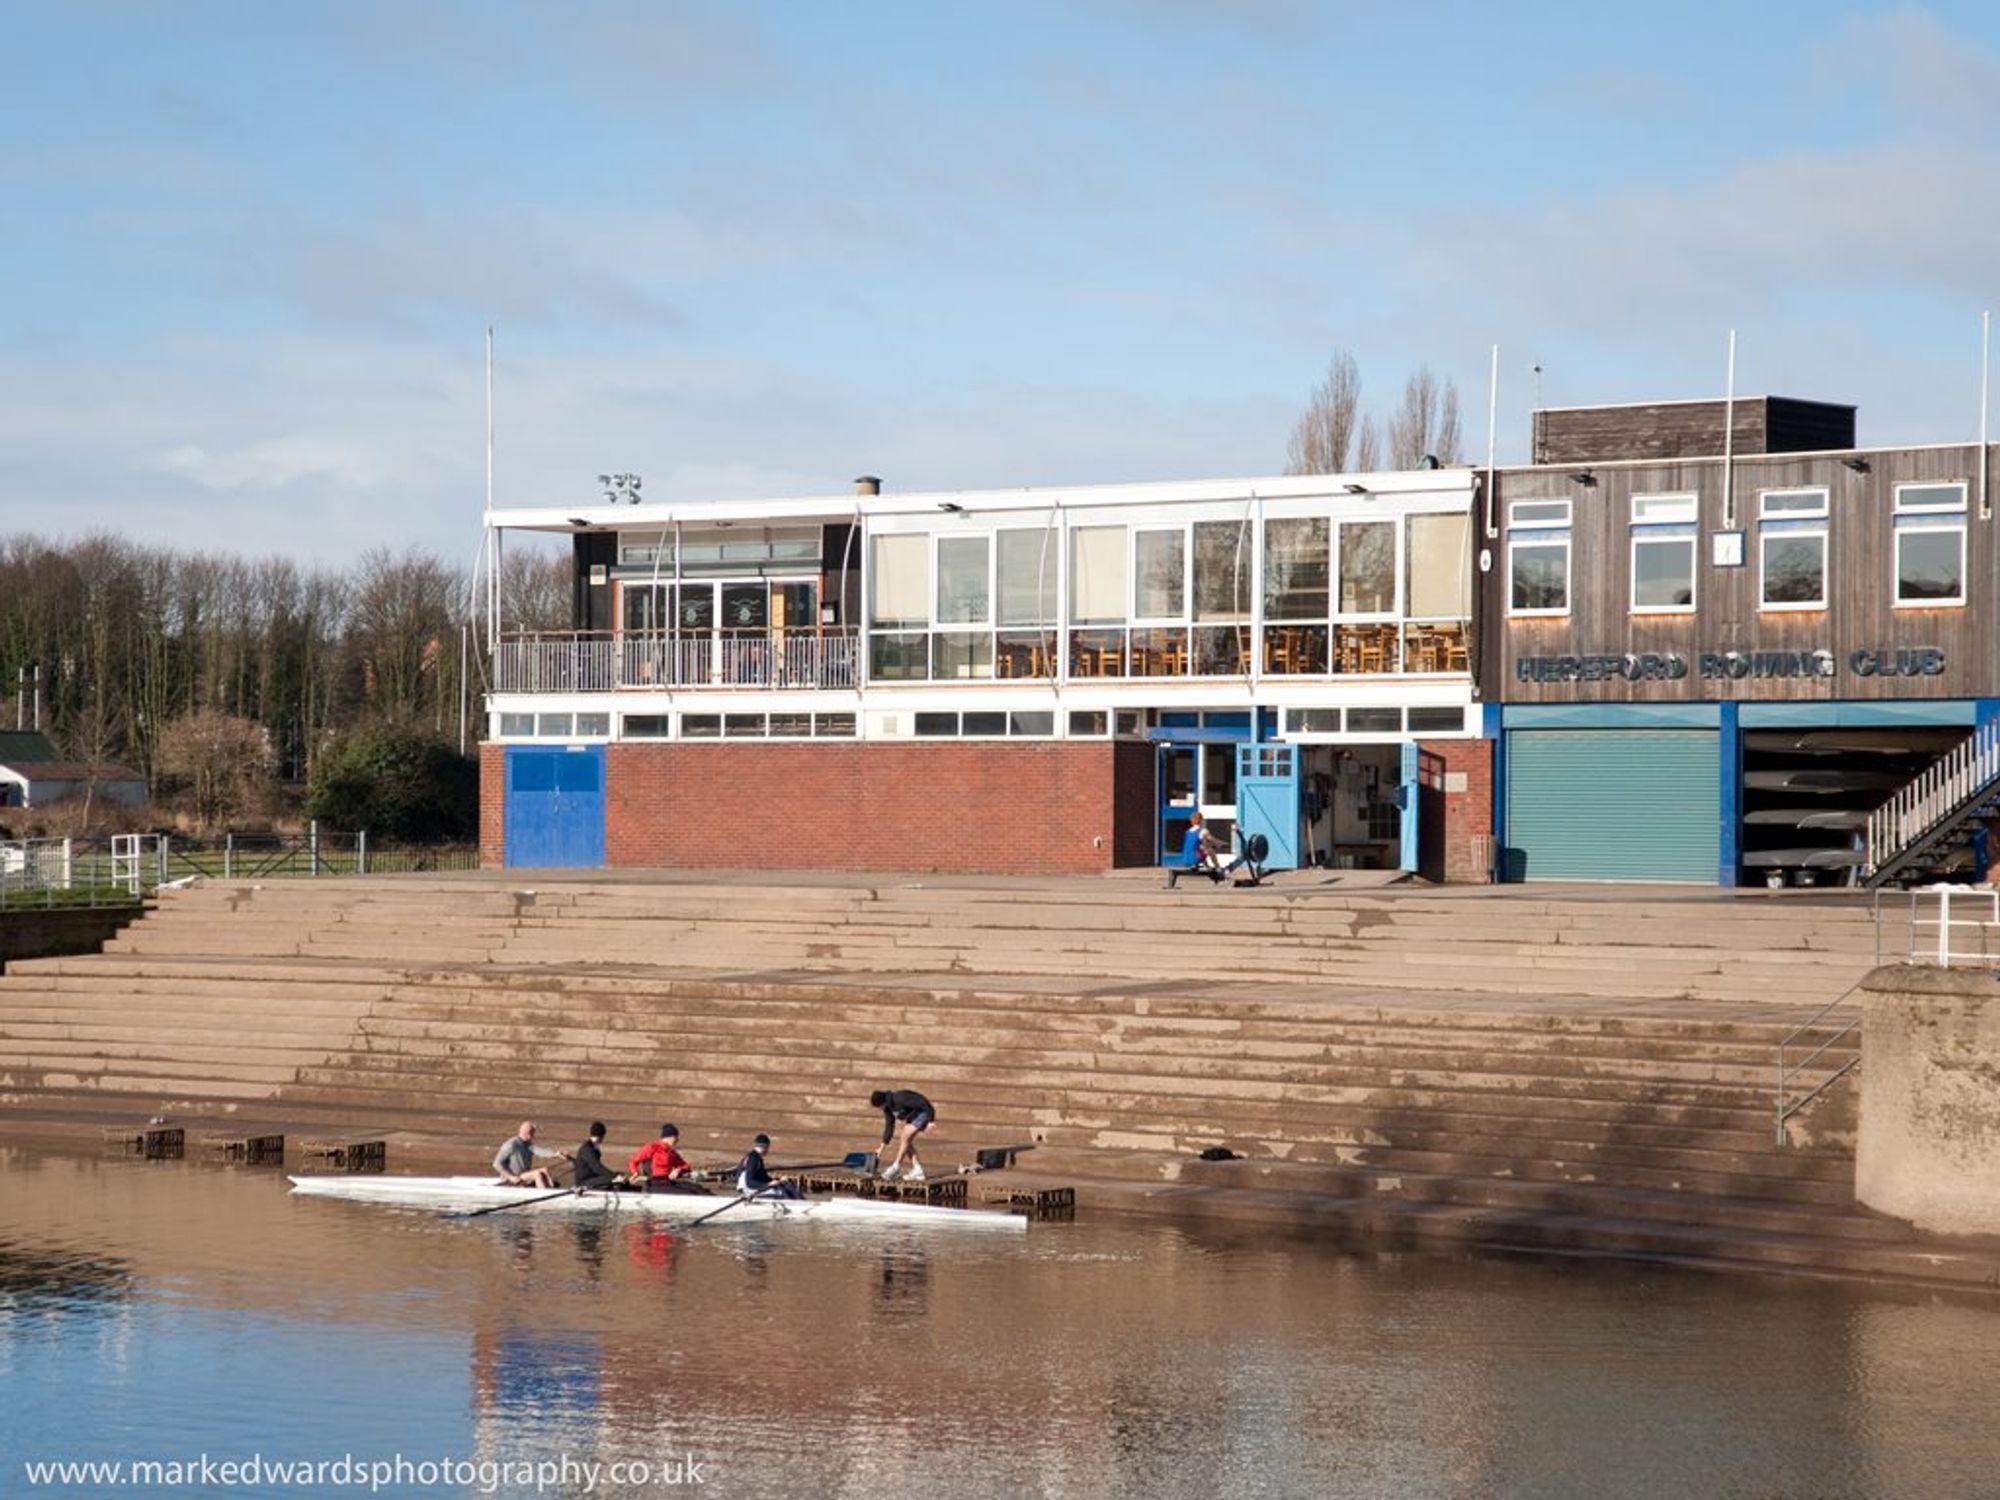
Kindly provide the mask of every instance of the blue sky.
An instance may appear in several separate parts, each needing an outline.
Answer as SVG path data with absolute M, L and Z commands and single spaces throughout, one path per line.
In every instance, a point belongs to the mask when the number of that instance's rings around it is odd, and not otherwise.
M 651 501 L 837 490 L 866 470 L 899 489 L 1275 473 L 1293 416 L 1335 349 L 1352 350 L 1378 407 L 1425 361 L 1462 387 L 1470 447 L 1483 453 L 1488 347 L 1501 344 L 1500 457 L 1523 456 L 1537 362 L 1551 404 L 1718 393 L 1727 328 L 1740 330 L 1739 388 L 1860 402 L 1864 442 L 1954 440 L 1975 429 L 1978 319 L 2000 280 L 2000 16 L 1989 6 L 1442 4 L 1076 0 L 1059 4 L 139 4 L 0 4 L 0 532 L 111 530 L 149 541 L 343 559 L 378 541 L 471 556 L 482 490 L 482 329 L 499 327 L 499 499 L 529 505 L 587 499 L 602 469 L 639 471 Z

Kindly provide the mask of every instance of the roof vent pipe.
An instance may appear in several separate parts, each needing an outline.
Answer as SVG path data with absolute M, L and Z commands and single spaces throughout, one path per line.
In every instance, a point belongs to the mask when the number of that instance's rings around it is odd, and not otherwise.
M 862 496 L 875 496 L 881 493 L 881 479 L 871 475 L 858 476 L 854 481 L 855 493 Z

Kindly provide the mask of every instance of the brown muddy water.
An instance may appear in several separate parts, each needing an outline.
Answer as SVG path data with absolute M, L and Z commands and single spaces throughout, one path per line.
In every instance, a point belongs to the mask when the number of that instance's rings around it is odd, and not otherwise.
M 0 1495 L 259 1494 L 991 1497 L 1645 1496 L 1952 1497 L 2000 1494 L 2000 1306 L 1822 1282 L 1725 1276 L 1593 1262 L 1353 1255 L 1295 1237 L 1195 1231 L 1114 1219 L 1032 1227 L 1024 1237 L 902 1228 L 743 1224 L 690 1231 L 612 1219 L 509 1212 L 472 1220 L 290 1197 L 282 1173 L 10 1149 L 0 1156 Z M 57 1472 L 52 1462 L 129 1466 Z

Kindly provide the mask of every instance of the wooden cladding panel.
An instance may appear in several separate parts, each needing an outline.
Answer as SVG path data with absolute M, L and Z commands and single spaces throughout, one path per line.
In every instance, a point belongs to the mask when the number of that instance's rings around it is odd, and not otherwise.
M 1533 413 L 1533 456 L 1538 464 L 1576 464 L 1690 457 L 1716 457 L 1722 455 L 1726 402 L 1716 400 L 1540 410 Z M 1848 448 L 1855 440 L 1854 407 L 1779 397 L 1750 397 L 1737 400 L 1733 413 L 1734 451 L 1738 456 Z
M 1502 471 L 1498 477 L 1493 567 L 1481 577 L 1480 617 L 1491 649 L 1482 654 L 1479 685 L 1487 701 L 1508 703 L 1790 701 L 2000 696 L 2000 667 L 1994 645 L 2000 624 L 2000 528 L 1979 518 L 1976 446 L 1867 454 L 1870 473 L 1856 474 L 1836 458 L 1758 457 L 1735 465 L 1736 526 L 1744 535 L 1744 566 L 1712 567 L 1712 535 L 1723 528 L 1722 466 L 1714 462 L 1595 470 L 1596 486 L 1582 487 L 1560 472 Z M 1897 483 L 1964 480 L 1967 484 L 1967 604 L 1955 607 L 1898 607 L 1894 601 L 1893 491 Z M 1758 491 L 1822 486 L 1829 491 L 1827 609 L 1775 612 L 1759 607 Z M 1692 492 L 1700 498 L 1694 614 L 1634 614 L 1629 611 L 1632 495 Z M 1517 619 L 1507 615 L 1506 511 L 1510 500 L 1564 497 L 1572 501 L 1570 614 L 1562 617 Z M 1517 676 L 1517 658 L 1646 654 L 1678 655 L 1689 664 L 1686 677 L 1660 680 L 1538 681 Z M 1834 677 L 1707 678 L 1698 669 L 1702 652 L 1820 651 L 1835 655 Z M 1928 648 L 1944 651 L 1944 672 L 1923 677 L 1859 676 L 1849 668 L 1852 652 Z

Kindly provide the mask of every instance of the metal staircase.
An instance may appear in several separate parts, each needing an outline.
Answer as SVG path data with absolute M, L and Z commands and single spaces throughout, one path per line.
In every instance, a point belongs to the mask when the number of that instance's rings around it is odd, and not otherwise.
M 1878 888 L 1909 874 L 1939 850 L 1955 843 L 1967 824 L 2000 801 L 2000 719 L 1980 725 L 1973 733 L 1871 813 L 1867 821 L 1863 884 Z

